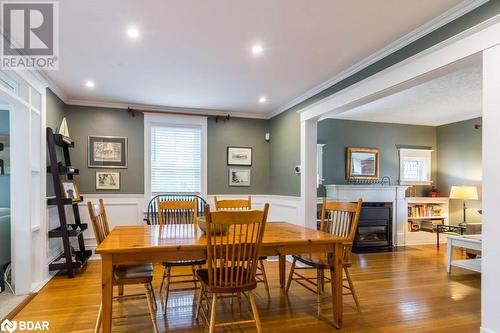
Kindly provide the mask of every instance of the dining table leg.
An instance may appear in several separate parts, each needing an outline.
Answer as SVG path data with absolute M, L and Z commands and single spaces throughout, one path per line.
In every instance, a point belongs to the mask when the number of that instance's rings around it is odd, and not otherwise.
M 334 326 L 339 329 L 342 327 L 343 307 L 343 243 L 336 243 L 334 248 L 334 252 L 333 261 L 330 267 L 331 278 L 332 300 L 333 322 Z
M 102 306 L 102 333 L 111 333 L 112 325 L 112 308 L 113 286 L 113 274 L 112 255 L 101 254 L 102 262 L 102 300 L 101 298 Z
M 286 279 L 286 256 L 284 255 L 279 255 L 279 276 L 280 288 L 284 288 L 285 287 Z

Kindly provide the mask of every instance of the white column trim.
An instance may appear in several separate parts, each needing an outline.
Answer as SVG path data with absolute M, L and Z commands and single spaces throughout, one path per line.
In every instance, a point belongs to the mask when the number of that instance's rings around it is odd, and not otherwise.
M 317 201 L 317 119 L 301 120 L 300 134 L 301 140 L 300 152 L 301 162 L 301 173 L 300 177 L 301 187 L 301 203 L 300 220 L 304 226 L 311 228 L 316 229 Z
M 500 306 L 500 300 L 498 296 L 500 289 L 498 282 L 500 278 L 500 267 L 497 262 L 500 255 L 500 244 L 497 239 L 500 234 L 500 226 L 498 219 L 500 208 L 498 201 L 500 194 L 500 176 L 498 172 L 500 165 L 500 159 L 498 155 L 498 142 L 500 142 L 500 133 L 498 129 L 500 122 L 500 114 L 498 110 L 500 103 L 500 97 L 498 93 L 500 89 L 500 44 L 483 52 L 483 119 L 482 160 L 483 174 L 482 203 L 483 207 L 482 244 L 483 249 L 482 254 L 481 298 L 482 320 L 481 332 L 500 332 L 500 318 L 497 313 Z

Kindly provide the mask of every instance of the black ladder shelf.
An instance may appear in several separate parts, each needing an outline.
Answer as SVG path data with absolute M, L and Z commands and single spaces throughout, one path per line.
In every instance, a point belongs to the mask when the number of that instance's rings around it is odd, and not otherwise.
M 49 238 L 61 238 L 63 245 L 63 253 L 51 263 L 49 265 L 49 270 L 65 270 L 69 278 L 73 278 L 76 270 L 85 266 L 89 258 L 92 254 L 92 250 L 86 250 L 84 242 L 83 233 L 89 225 L 81 223 L 78 206 L 78 202 L 65 198 L 63 194 L 61 178 L 63 176 L 70 180 L 79 173 L 79 170 L 72 167 L 69 151 L 69 148 L 74 147 L 74 142 L 66 142 L 61 134 L 54 134 L 51 128 L 47 128 L 46 133 L 50 164 L 47 168 L 47 172 L 52 174 L 55 196 L 47 199 L 48 206 L 57 206 L 60 226 L 55 229 L 50 230 L 48 234 Z M 72 206 L 75 223 L 67 223 L 65 206 Z M 56 146 L 62 147 L 64 158 L 64 163 L 57 160 Z M 77 237 L 79 249 L 74 252 L 71 245 L 70 237 Z M 84 197 L 80 197 L 81 202 Z

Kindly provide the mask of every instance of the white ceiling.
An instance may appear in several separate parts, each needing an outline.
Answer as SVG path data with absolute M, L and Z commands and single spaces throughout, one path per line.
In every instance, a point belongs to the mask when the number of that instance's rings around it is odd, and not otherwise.
M 329 118 L 379 122 L 437 126 L 482 116 L 482 65 L 478 62 L 434 79 L 350 110 L 330 117 Z M 448 72 L 445 67 L 441 72 Z
M 87 0 L 83 1 L 63 0 L 60 4 L 60 70 L 46 73 L 68 100 L 77 100 L 212 109 L 264 115 L 278 109 L 303 93 L 343 71 L 387 45 L 462 2 L 458 0 L 317 0 L 313 2 L 306 0 L 213 0 L 209 1 L 189 0 Z M 142 34 L 138 40 L 131 40 L 124 34 L 130 24 L 138 26 Z M 250 52 L 251 44 L 261 42 L 265 53 L 255 58 Z M 95 80 L 95 89 L 89 90 L 83 83 L 89 79 Z M 262 105 L 258 103 L 258 97 L 266 95 L 269 102 Z

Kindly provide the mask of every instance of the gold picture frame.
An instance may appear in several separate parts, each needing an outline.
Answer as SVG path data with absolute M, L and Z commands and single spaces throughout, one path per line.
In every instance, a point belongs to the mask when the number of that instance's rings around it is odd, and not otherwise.
M 380 171 L 380 150 L 377 148 L 351 147 L 346 147 L 346 180 L 367 179 L 379 179 Z
M 79 189 L 77 184 L 75 180 L 62 180 L 61 183 L 64 198 L 67 199 L 72 199 L 73 202 L 79 202 L 81 201 L 81 197 Z

